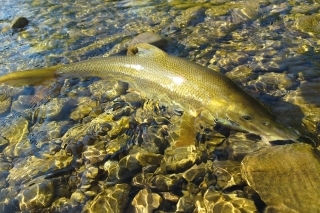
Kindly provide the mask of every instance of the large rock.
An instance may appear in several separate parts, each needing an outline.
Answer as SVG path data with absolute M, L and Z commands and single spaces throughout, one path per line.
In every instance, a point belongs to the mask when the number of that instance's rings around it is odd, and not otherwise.
M 242 162 L 241 167 L 241 172 L 243 177 L 251 188 L 257 191 L 261 198 L 267 204 L 266 212 L 320 212 L 319 202 L 320 198 L 320 160 L 319 151 L 306 144 L 295 143 L 287 145 L 269 147 L 253 153 L 246 156 Z

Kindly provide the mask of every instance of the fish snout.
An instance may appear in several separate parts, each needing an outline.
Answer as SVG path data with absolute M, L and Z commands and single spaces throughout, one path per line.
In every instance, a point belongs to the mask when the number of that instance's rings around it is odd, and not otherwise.
M 296 130 L 291 129 L 281 125 L 282 124 L 278 124 L 271 126 L 262 133 L 260 134 L 259 135 L 263 141 L 268 141 L 268 142 L 272 141 L 287 140 L 291 140 L 295 142 L 297 142 L 297 139 L 301 136 L 299 132 Z

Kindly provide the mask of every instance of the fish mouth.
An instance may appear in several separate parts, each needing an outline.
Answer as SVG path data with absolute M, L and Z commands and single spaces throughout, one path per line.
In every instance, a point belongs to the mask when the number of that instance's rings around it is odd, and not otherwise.
M 274 128 L 272 132 L 268 134 L 259 134 L 259 135 L 264 142 L 279 141 L 289 141 L 298 142 L 298 140 L 301 136 L 299 132 L 291 129 L 286 128 L 282 127 L 284 128 Z

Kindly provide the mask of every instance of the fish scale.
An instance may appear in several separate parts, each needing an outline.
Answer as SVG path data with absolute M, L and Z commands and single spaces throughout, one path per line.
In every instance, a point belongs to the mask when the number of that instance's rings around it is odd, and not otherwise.
M 61 78 L 84 77 L 95 76 L 104 79 L 113 79 L 128 82 L 132 87 L 141 91 L 148 97 L 158 97 L 163 94 L 185 106 L 192 110 L 205 111 L 214 117 L 215 122 L 233 129 L 247 132 L 258 135 L 265 141 L 284 140 L 296 140 L 300 136 L 298 132 L 292 130 L 284 126 L 276 121 L 271 113 L 259 102 L 245 92 L 231 80 L 225 76 L 188 60 L 166 54 L 165 52 L 152 45 L 144 43 L 139 43 L 129 49 L 134 49 L 136 54 L 132 56 L 118 56 L 95 58 L 84 61 L 66 65 L 58 65 L 54 67 L 15 72 L 0 77 L 0 83 L 4 83 L 13 85 L 36 84 L 41 84 L 42 82 L 55 77 Z

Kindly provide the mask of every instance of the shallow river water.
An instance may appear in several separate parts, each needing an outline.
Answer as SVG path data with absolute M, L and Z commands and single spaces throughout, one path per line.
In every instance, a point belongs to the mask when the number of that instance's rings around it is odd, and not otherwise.
M 162 94 L 151 100 L 128 89 L 128 82 L 102 80 L 93 76 L 89 78 L 65 79 L 34 87 L 30 86 L 13 87 L 5 85 L 0 85 L 0 212 L 232 212 L 255 212 L 270 211 L 278 205 L 268 199 L 243 176 L 240 167 L 241 160 L 248 154 L 268 146 L 257 136 L 210 125 L 202 118 L 195 121 L 183 114 L 184 109 L 173 100 L 169 100 Z M 320 109 L 320 2 L 316 0 L 287 1 L 283 0 L 234 1 L 220 0 L 166 0 L 111 1 L 95 0 L 90 1 L 30 0 L 2 0 L 0 11 L 0 75 L 17 71 L 83 61 L 90 58 L 125 54 L 126 44 L 136 36 L 145 32 L 151 32 L 161 35 L 164 39 L 162 49 L 169 54 L 184 58 L 221 73 L 232 79 L 243 89 L 267 106 L 279 122 L 300 132 L 303 137 L 300 142 L 310 144 L 315 147 L 319 146 Z M 185 145 L 176 150 L 173 145 L 179 137 L 186 141 Z M 17 20 L 24 16 L 29 23 L 17 27 Z M 280 193 L 279 197 L 287 196 Z

